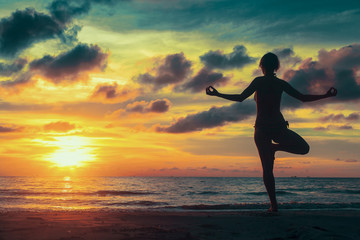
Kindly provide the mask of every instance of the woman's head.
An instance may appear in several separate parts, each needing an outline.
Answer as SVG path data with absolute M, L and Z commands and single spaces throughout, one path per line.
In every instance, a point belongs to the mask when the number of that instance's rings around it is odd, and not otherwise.
M 277 71 L 279 69 L 280 65 L 279 59 L 278 58 L 274 53 L 268 52 L 261 58 L 259 65 L 265 75 L 270 75 Z

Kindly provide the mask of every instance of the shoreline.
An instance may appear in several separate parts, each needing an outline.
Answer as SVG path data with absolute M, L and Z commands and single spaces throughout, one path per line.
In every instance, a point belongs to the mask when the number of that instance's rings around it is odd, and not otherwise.
M 107 207 L 103 206 L 83 207 L 75 206 L 71 207 L 65 206 L 39 207 L 35 206 L 35 207 L 0 207 L 0 213 L 13 212 L 66 212 L 109 212 L 107 213 L 115 212 L 125 213 L 127 212 L 131 213 L 136 212 L 175 212 L 173 213 L 182 212 L 253 212 L 258 211 L 256 212 L 266 211 L 270 205 L 269 203 L 236 203 L 232 204 L 203 204 L 191 205 L 173 206 L 151 207 Z M 289 203 L 279 203 L 279 210 L 283 212 L 300 211 L 309 211 L 307 212 L 316 211 L 360 211 L 360 202 L 344 203 L 322 203 L 300 202 L 291 202 Z
M 27 239 L 31 240 L 72 239 L 163 239 L 360 239 L 360 231 L 358 227 L 360 220 L 360 210 L 286 210 L 273 214 L 269 214 L 262 210 L 240 211 L 154 211 L 150 210 L 118 211 L 88 210 L 54 211 L 40 211 L 14 211 L 0 212 L 0 240 L 6 240 Z

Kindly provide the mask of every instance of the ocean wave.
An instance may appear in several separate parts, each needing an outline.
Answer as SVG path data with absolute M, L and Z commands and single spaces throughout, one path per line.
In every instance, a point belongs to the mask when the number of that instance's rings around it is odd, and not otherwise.
M 257 195 L 255 196 L 267 195 L 267 192 L 263 191 L 259 192 L 248 192 L 244 194 L 251 195 Z
M 301 192 L 309 192 L 320 191 L 321 189 L 322 188 L 317 188 L 313 187 L 309 188 L 310 187 L 305 188 L 305 187 L 303 188 L 291 188 L 277 189 L 280 191 L 286 191 Z
M 190 191 L 185 193 L 187 194 L 185 195 L 215 195 L 220 194 L 220 192 L 212 191 L 202 191 L 198 192 Z
M 6 189 L 4 190 L 0 190 L 0 196 L 4 197 L 5 196 L 34 196 L 38 195 L 45 196 L 43 195 L 54 196 L 58 196 L 79 195 L 84 195 L 88 196 L 92 195 L 97 196 L 128 196 L 141 195 L 145 195 L 156 194 L 155 192 L 133 191 L 127 191 L 105 190 L 101 190 L 93 192 L 68 191 L 66 188 L 66 192 L 58 191 L 59 192 L 40 191 L 18 190 L 19 189 L 13 190 Z
M 214 195 L 219 194 L 219 192 L 211 191 L 202 191 L 204 192 L 200 192 L 197 194 L 204 195 Z
M 169 204 L 165 202 L 143 201 L 131 201 L 129 202 L 124 202 L 108 203 L 104 205 L 109 206 L 162 206 L 160 205 L 164 206 Z
M 11 200 L 9 201 L 19 200 L 23 200 L 23 198 L 19 197 L 2 197 L 1 196 L 0 201 L 8 201 Z
M 134 191 L 124 191 L 106 190 L 103 190 L 95 192 L 96 195 L 104 196 L 108 195 L 115 196 L 120 196 L 137 195 L 146 195 L 155 194 L 154 192 L 150 192 Z
M 360 194 L 360 190 L 356 190 L 344 189 L 345 190 L 339 189 L 327 189 L 322 192 L 331 193 L 347 194 Z
M 279 190 L 281 191 L 276 191 L 276 194 L 279 195 L 297 195 L 297 193 L 289 192 L 290 191 Z M 263 191 L 259 191 L 261 192 L 249 192 L 244 194 L 250 195 L 254 195 L 258 196 L 267 195 L 267 192 Z

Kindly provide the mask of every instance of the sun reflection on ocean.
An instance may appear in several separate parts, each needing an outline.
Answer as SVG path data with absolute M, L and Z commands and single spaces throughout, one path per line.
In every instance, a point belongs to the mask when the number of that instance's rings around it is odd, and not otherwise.
M 68 193 L 72 192 L 72 190 L 71 177 L 67 176 L 63 178 L 64 184 L 64 188 L 62 190 L 63 193 Z

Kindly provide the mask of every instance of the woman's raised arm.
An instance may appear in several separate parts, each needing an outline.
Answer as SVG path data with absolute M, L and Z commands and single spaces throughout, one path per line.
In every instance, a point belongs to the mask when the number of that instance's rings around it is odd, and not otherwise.
M 315 95 L 303 94 L 298 91 L 294 88 L 288 83 L 284 81 L 284 91 L 291 96 L 303 102 L 307 102 L 314 101 L 326 98 L 335 96 L 337 95 L 337 91 L 335 88 L 331 87 L 325 94 L 319 95 Z
M 206 88 L 206 93 L 207 95 L 220 97 L 225 99 L 233 101 L 242 102 L 256 91 L 256 79 L 254 79 L 248 87 L 240 94 L 223 94 L 218 92 L 214 87 L 210 86 Z

